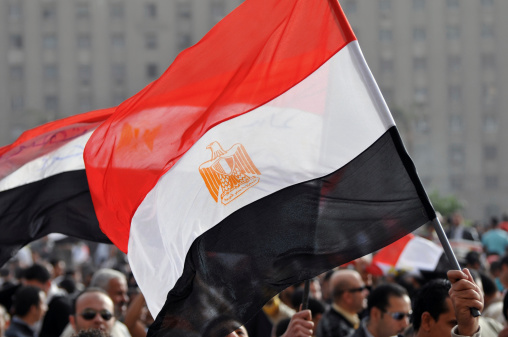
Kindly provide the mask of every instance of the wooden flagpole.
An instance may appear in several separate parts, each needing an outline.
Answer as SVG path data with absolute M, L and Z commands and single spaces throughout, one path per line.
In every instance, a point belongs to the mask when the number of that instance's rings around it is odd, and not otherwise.
M 453 268 L 457 270 L 461 270 L 460 266 L 452 249 L 443 229 L 442 225 L 437 217 L 432 221 L 435 230 L 441 243 L 445 253 L 449 261 Z M 477 317 L 481 315 L 478 309 L 474 308 L 470 308 L 473 317 Z

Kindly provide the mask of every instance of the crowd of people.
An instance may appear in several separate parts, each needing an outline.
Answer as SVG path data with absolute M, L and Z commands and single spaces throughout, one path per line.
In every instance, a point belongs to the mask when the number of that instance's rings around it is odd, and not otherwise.
M 451 242 L 465 243 L 471 249 L 463 254 L 457 254 L 464 270 L 407 272 L 396 270 L 380 275 L 371 269 L 372 254 L 318 276 L 309 283 L 308 309 L 302 310 L 304 284 L 295 284 L 271 299 L 255 317 L 242 326 L 234 318 L 222 317 L 209 323 L 202 333 L 203 337 L 245 336 L 254 337 L 295 337 L 306 336 L 329 337 L 449 336 L 502 337 L 508 336 L 508 298 L 505 294 L 508 287 L 508 217 L 500 221 L 494 218 L 488 226 L 467 226 L 459 212 L 444 221 L 446 233 Z M 94 336 L 101 337 L 145 337 L 153 320 L 131 272 L 125 255 L 111 245 L 88 243 L 70 238 L 50 235 L 25 247 L 0 270 L 0 337 Z M 438 243 L 431 227 L 422 227 L 416 234 Z M 472 307 L 482 312 L 479 318 L 472 314 Z

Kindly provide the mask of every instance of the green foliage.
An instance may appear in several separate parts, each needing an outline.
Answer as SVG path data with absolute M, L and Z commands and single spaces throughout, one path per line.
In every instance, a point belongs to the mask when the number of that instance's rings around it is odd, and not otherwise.
M 440 212 L 444 217 L 450 216 L 452 214 L 456 211 L 462 210 L 464 206 L 462 202 L 454 195 L 443 196 L 442 197 L 438 191 L 433 191 L 429 196 L 430 199 L 436 211 Z

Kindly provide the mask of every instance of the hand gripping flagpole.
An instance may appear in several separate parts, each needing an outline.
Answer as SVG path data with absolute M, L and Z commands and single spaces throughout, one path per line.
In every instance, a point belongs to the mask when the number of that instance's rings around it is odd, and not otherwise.
M 445 253 L 449 261 L 453 268 L 457 270 L 461 270 L 460 266 L 452 249 L 441 224 L 437 216 L 432 222 L 435 230 L 441 243 Z M 473 317 L 477 317 L 481 315 L 478 309 L 474 308 L 470 308 L 471 313 Z

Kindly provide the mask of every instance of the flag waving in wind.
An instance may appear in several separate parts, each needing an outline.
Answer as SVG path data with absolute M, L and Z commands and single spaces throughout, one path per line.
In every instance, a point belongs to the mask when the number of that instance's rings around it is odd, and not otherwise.
M 181 53 L 161 77 L 118 107 L 112 117 L 94 132 L 85 149 L 85 163 L 93 201 L 102 230 L 127 255 L 135 277 L 156 320 L 150 331 L 151 336 L 198 336 L 224 314 L 245 323 L 272 297 L 287 287 L 387 245 L 432 219 L 435 215 L 400 139 L 391 115 L 365 62 L 354 34 L 336 0 L 247 0 L 218 24 L 197 44 Z
M 0 148 L 0 232 L 0 266 L 9 260 L 21 247 L 50 233 L 61 233 L 87 240 L 99 242 L 110 242 L 100 229 L 91 200 L 83 162 L 83 150 L 88 139 L 97 126 L 110 116 L 113 111 L 112 108 L 82 114 L 51 122 L 27 131 L 20 136 L 13 144 Z

